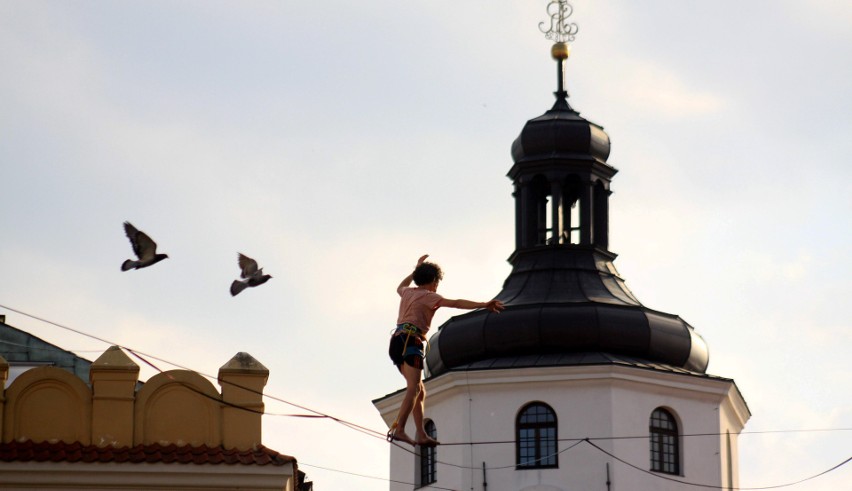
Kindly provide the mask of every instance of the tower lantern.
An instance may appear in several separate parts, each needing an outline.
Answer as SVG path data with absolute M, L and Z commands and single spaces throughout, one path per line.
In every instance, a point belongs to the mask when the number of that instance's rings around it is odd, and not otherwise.
M 608 205 L 610 180 L 617 171 L 606 163 L 610 148 L 609 137 L 600 126 L 586 120 L 569 105 L 565 81 L 565 63 L 570 53 L 570 45 L 578 31 L 577 23 L 567 21 L 573 10 L 567 2 L 553 0 L 548 6 L 549 24 L 541 23 L 539 28 L 547 38 L 555 41 L 551 49 L 551 55 L 557 63 L 557 89 L 554 93 L 556 100 L 552 108 L 544 114 L 528 122 L 512 146 L 512 156 L 515 164 L 507 174 L 514 182 L 516 207 L 516 251 L 543 245 L 581 245 L 607 250 L 609 242 Z

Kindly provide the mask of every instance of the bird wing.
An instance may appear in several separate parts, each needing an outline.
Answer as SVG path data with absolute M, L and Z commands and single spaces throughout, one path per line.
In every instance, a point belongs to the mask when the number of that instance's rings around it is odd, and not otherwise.
M 125 221 L 124 226 L 126 234 L 132 244 L 133 250 L 137 257 L 141 260 L 148 260 L 153 259 L 156 254 L 157 245 L 147 234 L 137 229 L 131 224 Z
M 230 288 L 230 292 L 232 296 L 235 296 L 245 289 L 248 285 L 244 282 L 238 281 L 239 280 L 234 280 L 231 285 Z
M 258 270 L 258 265 L 256 261 L 241 253 L 238 253 L 238 263 L 241 270 L 241 278 L 247 278 L 256 274 Z
M 131 240 L 131 244 L 134 240 L 135 236 L 138 231 L 130 222 L 125 221 L 123 225 L 124 225 L 124 229 L 127 237 Z

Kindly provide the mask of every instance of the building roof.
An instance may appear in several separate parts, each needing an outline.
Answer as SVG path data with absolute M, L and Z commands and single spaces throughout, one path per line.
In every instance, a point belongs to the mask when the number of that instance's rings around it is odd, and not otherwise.
M 207 465 L 262 465 L 281 466 L 296 462 L 295 457 L 281 454 L 262 445 L 248 450 L 226 449 L 222 447 L 194 446 L 186 445 L 180 446 L 173 444 L 166 445 L 154 444 L 119 447 L 90 445 L 84 445 L 78 442 L 71 443 L 57 442 L 35 442 L 29 440 L 0 443 L 0 462 L 57 462 L 80 463 L 169 463 Z
M 72 352 L 43 340 L 36 336 L 5 323 L 5 316 L 0 316 L 0 354 L 10 365 L 23 364 L 45 364 L 65 369 L 73 373 L 87 383 L 89 382 L 89 370 L 92 362 L 79 356 Z
M 612 264 L 613 254 L 591 247 L 557 245 L 528 248 L 516 252 L 512 259 L 514 268 L 497 297 L 507 306 L 500 314 L 479 310 L 452 317 L 431 338 L 426 360 L 431 373 L 436 376 L 448 370 L 474 369 L 482 361 L 506 358 L 505 366 L 531 356 L 540 359 L 561 359 L 561 366 L 582 359 L 578 354 L 593 352 L 604 352 L 616 357 L 625 357 L 683 369 L 688 372 L 705 373 L 709 360 L 709 351 L 703 338 L 679 316 L 657 311 L 643 306 L 628 288 Z
M 595 161 L 605 165 L 610 152 L 610 140 L 603 128 L 581 117 L 579 113 L 572 109 L 565 98 L 559 96 L 553 107 L 542 115 L 528 121 L 512 145 L 511 150 L 515 165 L 509 174 L 514 174 L 519 166 L 560 158 L 567 161 L 575 159 Z M 614 168 L 610 172 L 614 175 Z

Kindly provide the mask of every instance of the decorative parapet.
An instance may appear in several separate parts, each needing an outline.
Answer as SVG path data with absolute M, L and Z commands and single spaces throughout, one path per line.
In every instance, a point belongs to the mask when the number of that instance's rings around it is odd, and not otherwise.
M 222 445 L 221 435 L 222 413 L 221 396 L 211 382 L 195 372 L 184 370 L 171 370 L 154 375 L 136 394 L 134 417 L 134 444 L 171 443 L 196 446 L 202 445 L 213 446 Z
M 8 363 L 0 356 L 0 442 L 31 440 L 35 442 L 60 442 L 116 448 L 155 444 L 168 444 L 216 447 L 246 450 L 262 445 L 261 417 L 264 410 L 262 395 L 270 371 L 247 353 L 239 353 L 219 369 L 220 393 L 210 381 L 193 371 L 175 370 L 160 373 L 150 378 L 144 385 L 138 384 L 139 367 L 117 345 L 108 349 L 92 364 L 90 375 L 91 389 L 82 380 L 65 370 L 53 367 L 41 367 L 28 370 L 12 382 L 6 390 L 1 390 L 9 371 Z
M 3 441 L 22 440 L 79 442 L 88 446 L 91 442 L 92 392 L 82 380 L 65 369 L 47 366 L 30 369 L 22 374 L 5 390 L 6 403 L 3 418 Z

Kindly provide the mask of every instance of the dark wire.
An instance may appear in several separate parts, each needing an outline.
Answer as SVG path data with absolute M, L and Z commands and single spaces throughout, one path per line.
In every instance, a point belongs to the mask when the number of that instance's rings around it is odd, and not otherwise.
M 373 437 L 384 439 L 386 435 L 377 431 L 265 393 L 236 383 L 220 380 L 220 382 L 314 413 L 310 415 L 286 414 L 272 414 L 224 401 L 220 398 L 214 397 L 188 384 L 181 382 L 181 385 L 196 393 L 222 404 L 249 412 L 274 416 L 280 416 L 329 419 L 349 428 Z M 145 358 L 145 356 L 200 375 L 212 380 L 218 378 L 149 354 L 143 353 L 99 337 L 0 304 L 0 307 L 17 313 L 96 340 L 125 349 L 139 359 L 160 373 L 168 374 Z M 621 437 L 605 437 L 574 439 L 560 439 L 556 441 L 574 441 L 574 444 L 551 455 L 542 457 L 536 461 L 563 453 L 585 442 L 614 459 L 637 470 L 659 478 L 692 486 L 719 489 L 725 489 L 718 486 L 698 484 L 667 477 L 645 470 L 619 458 L 594 444 L 590 440 L 603 440 L 649 438 L 649 436 L 625 436 Z M 790 486 L 813 479 L 830 472 L 848 463 L 852 456 L 841 463 L 816 475 L 792 483 L 766 487 L 742 488 L 733 488 L 743 491 L 773 489 Z M 850 431 L 849 427 L 835 429 L 791 430 L 775 430 L 748 432 L 742 432 L 739 434 L 754 433 L 772 433 L 824 431 Z M 477 445 L 515 443 L 515 441 L 488 441 L 484 442 L 472 442 L 446 443 L 441 446 L 464 445 Z M 435 461 L 444 465 L 464 469 L 480 469 L 475 467 L 462 466 L 446 462 Z M 680 436 L 717 436 L 723 433 L 701 433 Z M 405 451 L 416 455 L 414 451 L 394 442 L 390 443 Z M 488 468 L 494 470 L 515 467 L 515 464 L 505 466 Z
M 293 403 L 239 384 L 223 380 L 218 380 L 222 384 L 227 384 L 240 389 L 244 390 L 306 410 L 315 414 L 278 414 L 261 411 L 231 403 L 222 400 L 205 393 L 190 385 L 183 383 L 180 384 L 201 395 L 230 406 L 250 412 L 274 416 L 279 416 L 309 418 L 323 418 L 330 419 L 352 429 L 373 436 L 384 438 L 384 435 L 376 431 L 336 417 Z M 206 374 L 162 359 L 152 355 L 147 354 L 143 357 L 141 352 L 136 351 L 126 347 L 122 347 L 139 359 L 159 372 L 169 375 L 144 357 L 149 357 L 208 378 L 215 379 L 212 375 Z
M 378 432 L 335 417 L 319 413 L 315 415 L 289 415 L 279 414 L 279 416 L 314 418 L 329 418 L 349 428 L 375 438 L 383 439 L 384 435 Z M 560 451 L 541 457 L 532 462 L 538 462 L 556 456 L 573 448 L 585 441 L 591 444 L 591 440 L 633 439 L 637 438 L 648 439 L 650 436 L 630 436 L 624 437 L 575 438 L 569 439 L 560 439 L 556 441 L 571 441 L 575 443 Z M 269 414 L 264 412 L 230 403 L 205 393 L 192 386 L 176 380 L 172 377 L 172 380 L 179 383 L 190 390 L 203 396 L 232 407 L 260 414 Z M 514 441 L 492 441 L 488 442 L 453 443 L 441 444 L 443 446 L 517 443 Z M 168 374 L 135 351 L 128 348 L 123 348 L 160 373 Z M 465 466 L 443 461 L 436 460 L 436 464 L 438 463 L 452 467 L 468 470 L 476 470 L 480 467 Z M 231 385 L 266 397 L 275 398 L 241 385 L 232 383 Z M 408 453 L 416 456 L 416 452 L 395 442 L 391 442 L 391 444 Z M 692 435 L 680 435 L 683 436 L 718 436 L 723 433 L 701 433 Z M 493 470 L 498 470 L 517 466 L 517 464 L 487 468 Z M 160 361 L 178 366 L 169 361 L 160 359 Z M 189 371 L 205 375 L 191 369 L 182 367 Z M 757 433 L 770 433 L 779 431 L 754 432 Z M 809 431 L 807 430 L 790 430 L 794 431 Z M 229 383 L 223 380 L 219 383 Z M 308 408 L 303 408 L 310 411 L 315 411 Z M 204 376 L 212 378 L 209 374 Z M 811 430 L 815 431 L 827 431 L 825 430 Z M 286 401 L 281 401 L 290 404 L 293 404 Z
M 174 367 L 195 373 L 211 380 L 219 380 L 217 377 L 162 358 L 157 356 L 139 351 L 120 344 L 25 312 L 0 304 L 0 307 L 11 311 L 96 340 L 112 346 L 117 346 L 129 352 L 160 373 L 165 371 L 149 362 L 145 357 L 169 364 Z M 263 412 L 268 416 L 297 417 L 318 417 L 330 419 L 339 423 L 357 428 L 384 438 L 384 433 L 361 426 L 308 407 L 297 404 L 267 393 L 235 383 L 222 380 L 220 382 L 313 413 L 313 415 L 290 414 Z M 852 431 L 852 428 L 819 428 L 817 429 L 774 430 L 752 431 L 742 431 L 737 435 L 752 434 L 777 433 Z M 601 440 L 634 439 L 648 439 L 649 435 L 594 437 L 578 438 L 563 438 L 556 441 Z M 469 445 L 482 445 L 515 443 L 515 440 L 499 440 L 495 441 L 463 442 L 442 443 L 442 446 Z M 718 436 L 727 433 L 705 433 L 683 434 L 679 437 Z M 231 406 L 251 412 L 256 412 L 256 410 L 238 405 Z M 65 352 L 66 350 L 53 348 L 58 351 Z
M 347 471 L 315 465 L 299 461 L 299 465 L 335 472 L 351 475 L 359 477 L 390 482 L 407 485 L 416 486 L 416 484 L 414 483 L 375 476 L 366 475 Z M 453 488 L 440 487 L 430 483 L 429 488 L 450 491 L 458 491 Z
M 838 464 L 826 470 L 814 475 L 794 482 L 777 485 L 758 487 L 734 487 L 711 485 L 695 483 L 668 477 L 663 475 L 646 470 L 622 459 L 594 444 L 588 438 L 582 441 L 584 441 L 599 451 L 621 463 L 641 472 L 661 479 L 695 487 L 736 491 L 750 491 L 775 489 L 792 486 L 807 481 L 814 479 L 837 469 L 848 463 L 852 458 L 850 457 Z
M 585 441 L 586 440 L 581 439 L 564 449 L 541 457 L 529 462 L 531 463 L 535 463 L 564 453 L 572 449 Z M 435 463 L 466 470 L 478 470 L 482 467 L 473 467 L 455 464 L 439 460 L 435 460 Z M 390 443 L 404 451 L 416 456 L 416 452 L 395 442 Z M 497 470 L 515 467 L 518 467 L 518 464 L 510 464 L 510 465 L 491 467 L 487 467 L 488 470 Z M 437 447 L 444 446 L 442 444 Z
M 61 328 L 70 330 L 81 335 L 91 337 L 111 345 L 120 346 L 161 374 L 166 374 L 172 380 L 179 383 L 190 390 L 205 397 L 232 407 L 239 408 L 250 412 L 263 414 L 263 412 L 253 409 L 226 402 L 219 398 L 214 397 L 188 384 L 176 380 L 146 358 L 152 358 L 179 368 L 193 372 L 211 379 L 215 377 L 206 374 L 152 355 L 146 354 L 71 328 L 48 320 L 36 317 L 0 304 L 0 307 L 31 317 Z M 276 397 L 265 394 L 261 391 L 223 380 L 219 380 L 220 383 L 227 383 L 235 387 L 263 396 L 315 413 L 316 417 L 328 418 L 350 428 L 376 438 L 385 438 L 384 434 L 376 431 L 320 412 Z M 583 440 L 578 440 L 572 445 L 563 450 L 551 455 L 545 455 L 535 462 L 560 454 L 577 446 Z M 479 469 L 472 467 L 459 465 L 447 462 L 435 461 L 445 465 L 462 469 Z M 416 455 L 414 451 L 400 445 L 395 442 L 390 443 L 407 452 Z M 498 467 L 492 469 L 501 469 L 515 466 L 515 464 Z
M 30 350 L 49 351 L 55 351 L 65 353 L 102 353 L 102 350 L 84 350 L 70 349 L 66 350 L 55 347 L 42 347 L 30 346 L 25 344 L 15 343 L 10 341 L 4 340 L 0 340 L 0 344 L 2 344 L 26 348 Z
M 831 472 L 841 467 L 849 462 L 852 458 L 848 458 L 842 462 L 822 472 L 794 482 L 771 486 L 755 487 L 738 487 L 732 488 L 725 486 L 710 485 L 695 483 L 669 477 L 643 469 L 622 459 L 594 444 L 588 439 L 581 439 L 570 446 L 552 455 L 558 455 L 572 449 L 582 443 L 586 443 L 608 456 L 632 468 L 641 472 L 661 479 L 679 483 L 689 486 L 732 491 L 754 491 L 783 488 L 799 484 L 814 479 Z M 300 464 L 310 467 L 362 477 L 409 485 L 416 485 L 413 483 L 366 475 L 330 468 L 300 462 Z M 469 467 L 456 466 L 445 462 L 436 461 L 436 463 L 467 469 L 474 469 Z M 488 467 L 489 470 L 497 470 L 516 466 L 512 466 L 496 467 Z M 431 485 L 432 489 L 437 489 L 448 490 L 449 488 L 438 487 Z M 551 456 L 546 456 L 541 458 L 543 459 Z
M 756 434 L 817 432 L 825 432 L 852 431 L 852 428 L 820 428 L 817 429 L 768 430 L 748 431 L 742 431 L 736 435 Z M 650 434 L 646 435 L 622 436 L 598 437 L 584 437 L 560 438 L 555 441 L 568 442 L 587 440 L 604 441 L 611 440 L 644 439 L 646 440 L 651 438 Z M 458 442 L 441 443 L 441 446 L 476 445 L 515 444 L 516 440 L 494 440 L 492 441 Z M 677 437 L 699 437 L 722 436 L 727 434 L 727 432 L 713 432 L 709 433 L 702 433 L 680 434 Z
M 29 313 L 0 304 L 0 307 L 19 314 L 89 338 L 97 340 L 111 346 L 117 346 L 132 353 L 138 358 L 142 355 L 148 358 L 163 362 L 175 367 L 193 372 L 212 380 L 216 380 L 219 378 L 167 360 L 159 357 L 135 350 L 121 344 L 69 327 Z M 304 406 L 241 385 L 223 380 L 221 382 L 286 404 L 309 412 L 319 417 L 326 418 L 353 429 L 370 434 L 375 434 L 383 438 L 385 434 L 341 419 Z M 164 372 L 146 360 L 143 361 L 160 373 Z M 299 417 L 312 417 L 309 415 L 285 415 L 280 416 Z M 248 411 L 256 411 L 250 408 L 242 408 Z M 242 406 L 233 405 L 237 408 Z M 271 415 L 275 414 L 265 413 Z
M 162 369 L 152 364 L 147 358 L 153 359 L 181 369 L 193 372 L 211 380 L 217 380 L 217 377 L 156 356 L 132 349 L 126 346 L 57 323 L 1 304 L 0 307 L 8 310 L 99 341 L 112 346 L 117 346 L 129 352 L 160 373 L 166 373 Z M 359 431 L 384 439 L 386 434 L 330 415 L 283 399 L 239 384 L 222 380 L 220 382 L 309 412 L 314 414 L 295 414 L 263 412 L 264 415 L 271 416 L 312 418 L 325 418 Z M 852 428 L 823 428 L 819 429 L 744 431 L 738 435 L 751 434 L 778 433 L 852 431 Z M 515 440 L 497 440 L 495 441 L 461 442 L 442 443 L 442 446 L 508 444 L 514 444 Z M 649 435 L 630 436 L 594 437 L 587 438 L 591 440 L 642 439 L 648 439 Z M 678 435 L 682 437 L 713 436 L 723 435 L 726 433 L 696 433 Z M 259 412 L 254 409 L 225 402 L 217 398 L 221 403 L 250 412 Z M 556 441 L 573 441 L 584 440 L 584 438 L 561 438 Z M 188 388 L 197 391 L 194 387 L 184 384 Z M 198 392 L 206 397 L 210 396 L 202 392 Z M 56 348 L 52 348 L 58 351 L 67 351 Z

